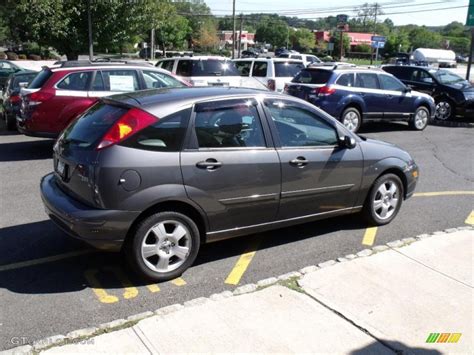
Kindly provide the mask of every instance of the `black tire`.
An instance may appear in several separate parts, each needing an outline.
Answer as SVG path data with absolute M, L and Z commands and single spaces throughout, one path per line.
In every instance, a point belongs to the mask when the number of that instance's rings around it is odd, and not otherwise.
M 454 119 L 455 116 L 455 112 L 456 108 L 454 103 L 448 98 L 445 97 L 441 97 L 437 99 L 436 100 L 435 119 L 442 121 L 446 121 Z
M 399 211 L 403 201 L 404 193 L 403 185 L 399 177 L 394 174 L 389 173 L 383 175 L 376 179 L 366 199 L 363 209 L 363 215 L 365 219 L 369 224 L 369 225 L 376 226 L 384 225 L 390 223 L 395 218 Z M 384 197 L 380 195 L 379 189 L 384 184 L 386 188 L 390 182 L 397 187 L 396 193 L 392 196 L 397 198 L 396 206 L 391 206 L 392 209 L 387 212 L 394 211 L 386 218 L 381 218 L 375 206 L 375 200 L 384 202 Z M 394 200 L 390 199 L 386 202 L 389 204 Z
M 347 107 L 343 112 L 340 120 L 346 128 L 352 132 L 356 133 L 359 129 L 362 123 L 362 116 L 358 109 L 354 107 Z M 358 120 L 355 123 L 354 120 Z
M 430 114 L 429 110 L 425 107 L 421 106 L 416 109 L 416 110 L 414 114 L 409 123 L 411 129 L 420 131 L 424 130 L 427 126 L 430 120 Z
M 178 277 L 193 264 L 197 256 L 200 245 L 200 235 L 199 230 L 195 222 L 186 215 L 176 212 L 168 211 L 170 212 L 160 212 L 152 215 L 139 222 L 135 228 L 131 231 L 130 237 L 125 246 L 125 255 L 129 263 L 135 272 L 146 279 L 158 282 L 171 280 Z M 180 263 L 172 263 L 173 258 L 179 259 L 173 252 L 175 245 L 166 245 L 159 241 L 157 236 L 150 230 L 164 221 L 168 222 L 172 221 L 173 223 L 167 223 L 163 224 L 166 228 L 173 227 L 174 221 L 178 225 L 183 226 L 186 231 L 185 237 L 189 234 L 190 245 L 188 244 L 189 250 L 181 265 L 169 271 L 161 271 L 152 269 L 153 265 L 157 268 L 161 259 L 160 254 L 150 256 L 146 259 L 142 253 L 142 244 L 144 240 L 149 244 L 155 244 L 164 248 L 168 248 L 168 253 L 160 249 L 159 253 L 167 256 L 170 261 L 169 265 L 172 267 Z M 172 235 L 167 233 L 166 243 L 172 243 L 167 239 Z M 176 245 L 180 246 L 179 240 Z
M 16 121 L 15 117 L 12 117 L 10 116 L 6 113 L 4 113 L 5 122 L 6 128 L 8 131 L 12 131 L 16 130 Z

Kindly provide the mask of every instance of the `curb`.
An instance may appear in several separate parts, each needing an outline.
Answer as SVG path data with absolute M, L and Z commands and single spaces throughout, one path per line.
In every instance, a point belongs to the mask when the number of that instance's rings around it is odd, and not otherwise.
M 175 304 L 160 308 L 153 312 L 149 311 L 129 316 L 125 319 L 119 319 L 92 327 L 72 331 L 65 335 L 55 335 L 33 342 L 33 345 L 25 345 L 3 351 L 0 354 L 37 354 L 53 347 L 77 343 L 86 343 L 92 337 L 130 327 L 142 320 L 154 316 L 163 316 L 180 310 L 185 308 L 197 306 L 227 298 L 255 292 L 264 288 L 277 284 L 284 284 L 285 281 L 292 280 L 320 269 L 333 266 L 338 264 L 373 255 L 386 251 L 407 246 L 415 242 L 435 236 L 443 235 L 459 231 L 474 230 L 473 226 L 464 226 L 456 228 L 449 228 L 442 231 L 438 231 L 428 234 L 423 234 L 413 237 L 401 239 L 389 242 L 384 245 L 380 245 L 338 258 L 335 260 L 330 260 L 314 265 L 307 266 L 297 271 L 289 272 L 279 276 L 267 278 L 251 284 L 247 284 L 236 288 L 232 291 L 224 291 L 220 293 L 213 294 L 208 297 L 200 297 L 184 302 L 184 304 Z

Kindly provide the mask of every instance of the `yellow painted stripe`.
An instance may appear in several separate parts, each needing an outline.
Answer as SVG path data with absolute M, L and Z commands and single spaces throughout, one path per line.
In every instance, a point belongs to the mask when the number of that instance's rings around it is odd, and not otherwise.
M 170 281 L 173 284 L 177 286 L 182 286 L 186 285 L 186 281 L 180 277 Z
M 109 294 L 101 287 L 100 283 L 97 278 L 96 275 L 99 271 L 96 269 L 89 269 L 84 272 L 84 275 L 87 281 L 100 302 L 108 304 L 115 303 L 119 301 L 118 297 Z
M 155 293 L 160 291 L 160 288 L 155 284 L 148 284 L 150 285 L 146 285 L 146 286 L 150 292 Z
M 441 191 L 437 192 L 426 192 L 414 193 L 413 196 L 416 197 L 431 197 L 436 196 L 465 195 L 474 195 L 474 191 Z
M 135 287 L 133 285 L 122 270 L 120 268 L 116 267 L 106 267 L 105 269 L 113 272 L 123 286 L 124 287 L 123 296 L 125 299 L 129 299 L 134 298 L 138 295 L 138 289 Z
M 448 343 L 457 343 L 461 337 L 462 333 L 451 333 L 451 334 L 448 340 Z
M 226 284 L 237 285 L 251 262 L 261 241 L 261 238 L 256 238 L 253 242 L 249 247 L 245 253 L 240 256 L 237 262 L 225 281 Z
M 465 225 L 466 224 L 474 225 L 474 209 L 469 215 L 465 221 Z
M 5 271 L 23 268 L 26 267 L 38 265 L 48 263 L 65 259 L 78 256 L 95 252 L 98 252 L 95 250 L 79 250 L 81 251 L 76 251 L 47 257 L 21 262 L 4 265 L 0 265 L 0 272 Z
M 363 237 L 362 244 L 364 245 L 371 246 L 374 244 L 377 231 L 378 228 L 376 227 L 369 227 L 371 228 L 367 228 Z

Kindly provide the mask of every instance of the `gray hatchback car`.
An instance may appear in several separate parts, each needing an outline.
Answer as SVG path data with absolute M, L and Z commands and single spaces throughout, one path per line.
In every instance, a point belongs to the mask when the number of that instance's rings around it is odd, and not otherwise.
M 202 243 L 360 211 L 372 226 L 389 223 L 399 211 L 402 201 L 413 194 L 418 178 L 418 167 L 408 153 L 393 145 L 355 135 L 326 113 L 302 100 L 281 94 L 249 89 L 209 88 L 178 88 L 142 91 L 103 99 L 68 126 L 54 145 L 54 172 L 44 177 L 41 182 L 42 197 L 49 217 L 67 233 L 99 248 L 109 250 L 124 249 L 127 258 L 136 271 L 147 278 L 159 281 L 169 280 L 182 274 L 194 261 Z

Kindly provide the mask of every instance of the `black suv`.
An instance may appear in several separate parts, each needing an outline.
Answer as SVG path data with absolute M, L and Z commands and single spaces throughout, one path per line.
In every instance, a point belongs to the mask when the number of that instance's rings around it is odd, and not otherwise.
M 435 99 L 436 105 L 435 118 L 441 120 L 448 120 L 453 119 L 458 115 L 465 117 L 474 118 L 474 88 L 468 81 L 448 70 L 416 66 L 405 66 L 385 65 L 382 69 L 398 78 L 404 83 L 415 90 L 429 94 Z

